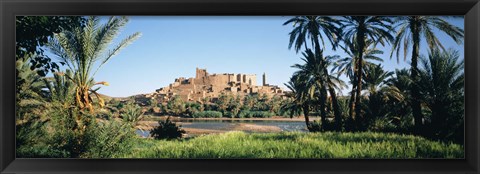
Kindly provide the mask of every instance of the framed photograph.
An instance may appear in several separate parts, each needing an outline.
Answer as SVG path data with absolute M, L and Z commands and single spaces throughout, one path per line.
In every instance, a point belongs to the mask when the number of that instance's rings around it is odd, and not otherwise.
M 478 74 L 480 5 L 477 0 L 457 2 L 453 0 L 387 1 L 313 1 L 309 0 L 295 1 L 194 1 L 190 0 L 172 1 L 1 1 L 1 45 L 0 166 L 0 173 L 287 173 L 426 173 L 479 173 L 479 165 Z

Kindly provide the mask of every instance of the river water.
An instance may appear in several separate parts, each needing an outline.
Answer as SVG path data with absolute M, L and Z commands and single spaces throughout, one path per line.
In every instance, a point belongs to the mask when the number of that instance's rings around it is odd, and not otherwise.
M 176 121 L 177 125 L 182 125 L 182 128 L 190 128 L 201 129 L 218 130 L 227 131 L 240 124 L 252 124 L 262 126 L 274 126 L 278 127 L 283 131 L 297 131 L 306 132 L 307 130 L 305 126 L 305 122 L 301 121 L 289 121 L 267 120 L 182 120 L 181 122 L 177 122 Z M 143 137 L 149 136 L 149 131 L 145 131 L 137 130 L 137 134 Z M 158 124 L 154 125 L 157 126 Z

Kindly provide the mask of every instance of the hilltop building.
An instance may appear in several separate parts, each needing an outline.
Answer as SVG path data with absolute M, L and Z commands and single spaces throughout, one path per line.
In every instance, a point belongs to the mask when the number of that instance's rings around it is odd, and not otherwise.
M 235 74 L 231 73 L 215 74 L 209 74 L 206 69 L 202 69 L 196 68 L 196 73 L 195 77 L 188 78 L 180 77 L 174 80 L 174 82 L 165 87 L 158 89 L 153 93 L 145 95 L 146 98 L 152 98 L 156 99 L 160 102 L 164 102 L 177 95 L 180 96 L 183 101 L 197 101 L 201 102 L 204 98 L 216 99 L 221 93 L 228 94 L 239 95 L 241 96 L 253 94 L 258 94 L 262 95 L 265 94 L 270 97 L 274 95 L 284 95 L 284 91 L 280 87 L 273 85 L 268 85 L 266 82 L 266 74 L 264 73 L 262 77 L 262 85 L 258 87 L 256 74 Z

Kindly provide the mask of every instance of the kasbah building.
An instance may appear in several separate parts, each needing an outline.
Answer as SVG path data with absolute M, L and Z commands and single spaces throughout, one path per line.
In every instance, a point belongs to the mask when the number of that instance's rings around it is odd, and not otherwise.
M 165 87 L 158 89 L 154 92 L 149 94 L 145 94 L 141 97 L 149 100 L 154 99 L 161 103 L 167 102 L 172 98 L 178 95 L 183 101 L 189 101 L 202 103 L 203 99 L 215 100 L 222 94 L 244 97 L 246 95 L 251 95 L 255 94 L 262 95 L 266 95 L 269 97 L 277 96 L 284 97 L 285 93 L 279 86 L 267 84 L 265 72 L 262 77 L 262 85 L 257 85 L 257 79 L 256 74 L 231 74 L 227 73 L 219 74 L 209 74 L 206 69 L 202 69 L 196 68 L 196 76 L 187 79 L 183 77 L 179 77 L 172 83 Z

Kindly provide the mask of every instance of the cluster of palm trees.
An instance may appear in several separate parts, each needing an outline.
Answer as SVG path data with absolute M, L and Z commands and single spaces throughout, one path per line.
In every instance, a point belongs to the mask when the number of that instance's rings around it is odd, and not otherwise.
M 111 44 L 128 21 L 128 17 L 109 17 L 103 24 L 98 16 L 85 17 L 85 25 L 76 25 L 70 29 L 53 34 L 46 46 L 53 55 L 58 59 L 60 64 L 64 65 L 62 71 L 53 72 L 53 77 L 41 77 L 36 73 L 37 69 L 32 69 L 28 61 L 30 57 L 17 61 L 17 69 L 20 74 L 16 81 L 22 81 L 17 93 L 18 115 L 17 124 L 18 130 L 28 130 L 26 134 L 17 135 L 17 139 L 24 137 L 30 141 L 34 140 L 38 142 L 32 144 L 24 143 L 19 145 L 26 147 L 41 144 L 46 144 L 45 149 L 53 148 L 53 151 L 58 152 L 61 157 L 68 156 L 72 157 L 104 155 L 106 151 L 113 152 L 122 146 L 120 141 L 131 136 L 125 134 L 134 134 L 130 123 L 136 122 L 136 118 L 125 118 L 128 114 L 122 115 L 125 121 L 121 123 L 114 120 L 100 122 L 96 119 L 103 114 L 99 111 L 105 104 L 104 100 L 97 91 L 100 89 L 100 85 L 109 85 L 106 81 L 95 82 L 94 77 L 98 70 L 109 60 L 141 35 L 138 32 L 128 36 L 115 45 Z M 52 137 L 31 137 L 34 131 L 52 135 Z M 43 156 L 33 149 L 33 151 L 28 150 L 21 155 Z M 32 131 L 30 124 L 42 123 L 42 127 Z M 129 130 L 118 134 L 115 130 Z M 110 145 L 102 147 L 101 143 L 110 143 Z M 105 141 L 96 141 L 103 136 Z M 57 156 L 49 154 L 45 156 Z
M 420 85 L 423 77 L 418 66 L 420 45 L 424 39 L 432 55 L 444 55 L 445 49 L 435 34 L 434 29 L 443 32 L 459 44 L 464 40 L 464 30 L 447 22 L 444 17 L 438 16 L 360 16 L 297 16 L 286 21 L 283 25 L 294 25 L 290 33 L 289 50 L 293 47 L 296 52 L 302 51 L 302 58 L 303 64 L 296 64 L 291 67 L 299 69 L 292 76 L 290 81 L 286 85 L 294 94 L 294 102 L 298 110 L 303 111 L 307 127 L 313 129 L 308 117 L 310 111 L 316 111 L 321 117 L 322 129 L 327 129 L 327 112 L 332 107 L 334 118 L 334 124 L 333 129 L 338 131 L 345 130 L 355 131 L 364 129 L 367 115 L 379 113 L 381 109 L 367 110 L 368 104 L 364 104 L 363 100 L 368 100 L 368 103 L 378 100 L 394 99 L 411 108 L 411 112 L 413 116 L 414 128 L 413 132 L 420 132 L 425 124 L 425 118 L 422 111 L 422 106 L 426 102 L 420 97 L 422 93 Z M 405 61 L 409 50 L 411 49 L 411 66 L 409 71 L 399 69 L 395 74 L 397 78 L 392 78 L 395 73 L 384 71 L 382 67 L 371 61 L 381 61 L 387 57 L 381 57 L 383 51 L 378 49 L 379 45 L 383 46 L 391 45 L 390 58 L 396 56 L 398 61 L 401 52 L 404 56 Z M 336 92 L 347 86 L 338 77 L 345 74 L 349 79 L 351 84 L 351 91 L 348 101 L 348 114 L 344 108 Z M 326 46 L 330 46 L 333 50 L 342 49 L 348 56 L 343 58 L 339 56 L 323 55 Z M 361 93 L 368 90 L 368 98 Z M 402 89 L 393 84 L 404 85 Z M 385 94 L 383 98 L 378 93 Z M 464 69 L 456 69 L 457 72 Z M 457 75 L 450 78 L 457 78 Z

